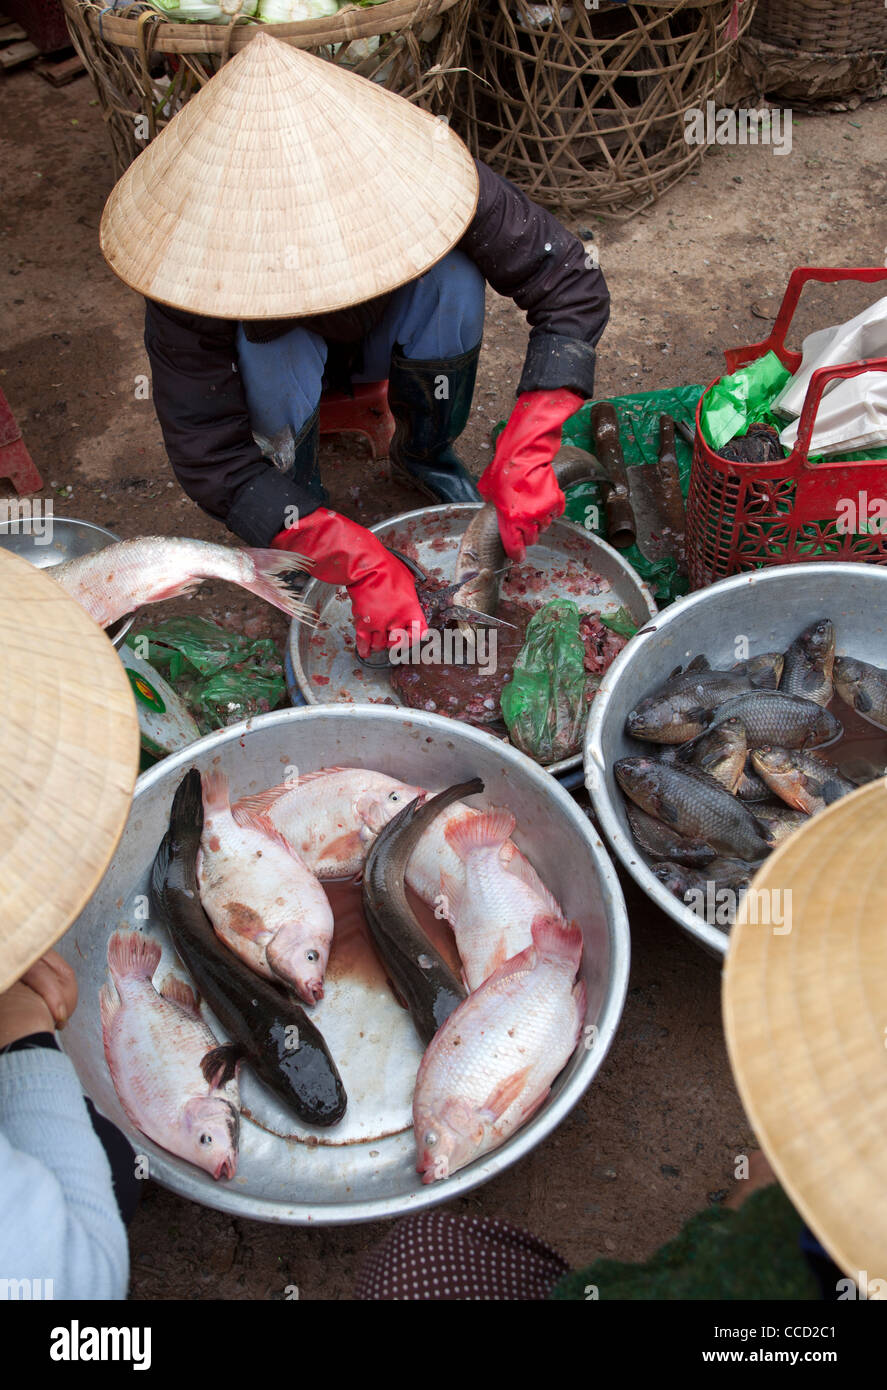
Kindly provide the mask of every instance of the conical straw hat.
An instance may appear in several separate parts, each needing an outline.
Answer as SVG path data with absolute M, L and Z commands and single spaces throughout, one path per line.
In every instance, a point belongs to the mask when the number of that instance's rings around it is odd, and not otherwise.
M 345 307 L 385 293 L 423 274 L 455 245 L 472 219 L 478 195 L 477 172 L 468 150 L 443 122 L 374 83 L 259 32 L 176 116 L 121 177 L 107 201 L 101 224 L 101 248 L 112 269 L 133 289 L 165 304 L 211 316 L 245 320 L 317 314 Z
M 887 977 L 887 787 L 883 778 L 844 798 L 806 824 L 767 860 L 755 877 L 732 932 L 724 976 L 723 1007 L 729 1054 L 739 1092 L 755 1134 L 790 1199 L 836 1262 L 858 1285 L 864 1271 L 870 1296 L 887 1296 Z M 790 892 L 789 932 L 773 929 Z
M 0 811 L 0 991 L 4 990 L 60 938 L 90 898 L 111 859 L 126 821 L 139 764 L 139 730 L 133 697 L 126 673 L 107 637 L 80 606 L 42 570 L 0 548 Z

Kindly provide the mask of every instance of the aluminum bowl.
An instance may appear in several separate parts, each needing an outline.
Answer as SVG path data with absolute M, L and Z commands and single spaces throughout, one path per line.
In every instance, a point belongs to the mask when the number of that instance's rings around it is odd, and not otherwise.
M 41 543 L 46 538 L 31 534 L 20 534 L 21 521 L 0 521 L 0 546 L 41 568 L 47 568 L 94 553 L 122 539 L 111 531 L 93 523 L 71 518 L 53 517 L 46 520 L 51 537 L 48 543 Z M 104 631 L 117 649 L 121 646 L 134 621 L 135 613 L 123 617 Z
M 826 615 L 836 624 L 837 651 L 887 667 L 887 570 L 865 563 L 815 562 L 768 568 L 729 577 L 674 602 L 641 630 L 607 671 L 590 710 L 585 742 L 585 780 L 599 824 L 614 851 L 642 889 L 667 914 L 705 948 L 720 957 L 727 952 L 728 932 L 705 922 L 656 880 L 635 843 L 626 816 L 624 799 L 613 774 L 613 764 L 622 757 L 649 753 L 654 745 L 630 738 L 625 732 L 626 716 L 640 700 L 661 685 L 676 666 L 703 652 L 713 667 L 728 667 L 735 662 L 738 639 L 747 637 L 750 654 L 785 649 L 808 624 Z
M 585 611 L 611 612 L 625 606 L 639 626 L 658 611 L 649 587 L 616 549 L 575 523 L 561 517 L 550 526 L 514 573 L 530 569 L 542 572 L 541 586 L 531 596 L 542 603 L 561 596 L 576 600 Z M 359 668 L 354 655 L 351 611 L 344 591 L 312 579 L 306 587 L 302 598 L 317 610 L 328 628 L 317 633 L 294 621 L 290 631 L 288 657 L 300 696 L 309 704 L 336 702 L 402 703 L 387 674 Z M 458 549 L 468 524 L 483 503 L 463 503 L 427 507 L 389 518 L 371 528 L 383 543 L 413 557 L 428 573 L 451 579 Z M 555 776 L 581 767 L 582 757 L 581 752 L 545 766 Z M 588 594 L 587 572 L 598 573 L 610 586 L 597 595 Z M 510 596 L 506 580 L 502 595 Z
M 602 1063 L 619 1022 L 628 982 L 629 934 L 623 898 L 615 871 L 590 821 L 555 780 L 520 753 L 471 728 L 434 715 L 381 707 L 328 706 L 275 712 L 209 735 L 139 777 L 128 822 L 113 862 L 95 896 L 57 947 L 77 972 L 81 1002 L 61 1040 L 96 1106 L 127 1134 L 138 1153 L 148 1155 L 151 1176 L 183 1196 L 246 1218 L 295 1224 L 338 1224 L 390 1217 L 447 1202 L 504 1171 L 552 1132 L 578 1101 Z M 157 1147 L 134 1129 L 120 1108 L 103 1055 L 98 992 L 105 979 L 108 935 L 118 926 L 139 926 L 157 937 L 165 951 L 155 976 L 159 983 L 175 960 L 165 928 L 150 916 L 148 889 L 152 861 L 167 824 L 173 794 L 185 772 L 194 765 L 226 771 L 236 794 L 243 795 L 280 782 L 290 766 L 303 772 L 329 765 L 369 766 L 433 789 L 479 774 L 487 786 L 480 803 L 510 805 L 519 821 L 515 836 L 569 915 L 582 925 L 586 946 L 582 969 L 588 992 L 587 1024 L 598 1028 L 580 1043 L 538 1114 L 505 1145 L 444 1181 L 423 1187 L 416 1172 L 411 1123 L 412 1090 L 422 1050 L 410 1020 L 383 983 L 328 970 L 325 999 L 312 1011 L 339 1066 L 349 1097 L 348 1111 L 338 1126 L 323 1131 L 300 1125 L 244 1067 L 241 1072 L 241 1101 L 258 1123 L 242 1123 L 239 1171 L 233 1181 L 220 1183 Z M 225 1036 L 210 1014 L 213 1032 Z

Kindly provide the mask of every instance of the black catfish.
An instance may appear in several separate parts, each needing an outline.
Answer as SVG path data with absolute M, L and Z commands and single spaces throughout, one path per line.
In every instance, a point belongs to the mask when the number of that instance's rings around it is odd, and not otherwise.
M 202 1066 L 207 1081 L 219 1084 L 232 1075 L 239 1060 L 245 1060 L 264 1084 L 305 1123 L 323 1127 L 336 1123 L 346 1111 L 347 1098 L 342 1081 L 321 1034 L 299 1003 L 277 986 L 254 973 L 220 942 L 200 902 L 196 861 L 203 825 L 203 804 L 200 772 L 192 768 L 178 787 L 173 802 L 169 829 L 160 844 L 152 871 L 152 895 L 158 911 L 168 926 L 174 945 L 196 985 L 232 1041 L 207 1053 Z
M 405 871 L 411 855 L 431 823 L 449 804 L 483 791 L 484 782 L 477 778 L 444 790 L 420 805 L 416 802 L 409 804 L 380 831 L 369 853 L 364 870 L 363 908 L 370 935 L 397 989 L 406 1004 L 419 1035 L 426 1045 L 468 993 L 422 930 L 405 896 Z

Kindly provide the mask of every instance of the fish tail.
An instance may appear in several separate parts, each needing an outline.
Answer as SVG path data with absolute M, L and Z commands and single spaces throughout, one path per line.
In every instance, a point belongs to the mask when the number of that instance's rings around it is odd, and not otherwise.
M 583 933 L 575 922 L 567 923 L 550 914 L 540 914 L 534 919 L 531 929 L 534 945 L 540 957 L 550 960 L 572 964 L 574 971 L 579 968 L 583 948 Z
M 203 808 L 207 817 L 230 810 L 228 775 L 218 770 L 202 773 Z
M 130 932 L 117 931 L 110 937 L 107 957 L 109 969 L 116 985 L 123 980 L 150 980 L 159 964 L 162 953 L 161 948 L 157 942 L 136 931 Z
M 312 608 L 295 597 L 289 580 L 293 574 L 307 572 L 312 562 L 305 557 L 292 552 L 272 549 L 248 549 L 246 553 L 250 556 L 255 568 L 255 577 L 250 581 L 244 581 L 243 587 L 295 619 L 309 626 L 315 626 L 317 615 Z
M 464 860 L 472 851 L 484 848 L 498 848 L 508 840 L 516 824 L 514 816 L 506 809 L 497 809 L 477 815 L 465 815 L 447 825 L 445 832 L 446 839 L 460 859 Z

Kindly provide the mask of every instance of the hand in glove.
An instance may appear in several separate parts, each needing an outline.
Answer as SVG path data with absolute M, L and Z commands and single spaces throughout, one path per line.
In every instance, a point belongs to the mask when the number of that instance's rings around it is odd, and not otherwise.
M 387 550 L 377 537 L 358 524 L 327 508 L 320 508 L 277 535 L 271 544 L 275 547 L 299 553 L 314 561 L 310 574 L 323 582 L 345 586 L 351 600 L 358 655 L 366 657 L 371 651 L 384 649 L 397 640 L 400 632 L 405 631 L 412 639 L 420 637 L 428 629 L 416 593 L 415 582 L 408 568 Z
M 535 543 L 541 531 L 564 511 L 565 499 L 550 466 L 561 444 L 561 425 L 584 404 L 584 397 L 564 388 L 551 391 L 530 391 L 520 396 L 497 442 L 494 457 L 477 484 L 481 495 L 497 508 L 500 534 L 505 551 L 514 560 L 523 561 L 526 547 Z

